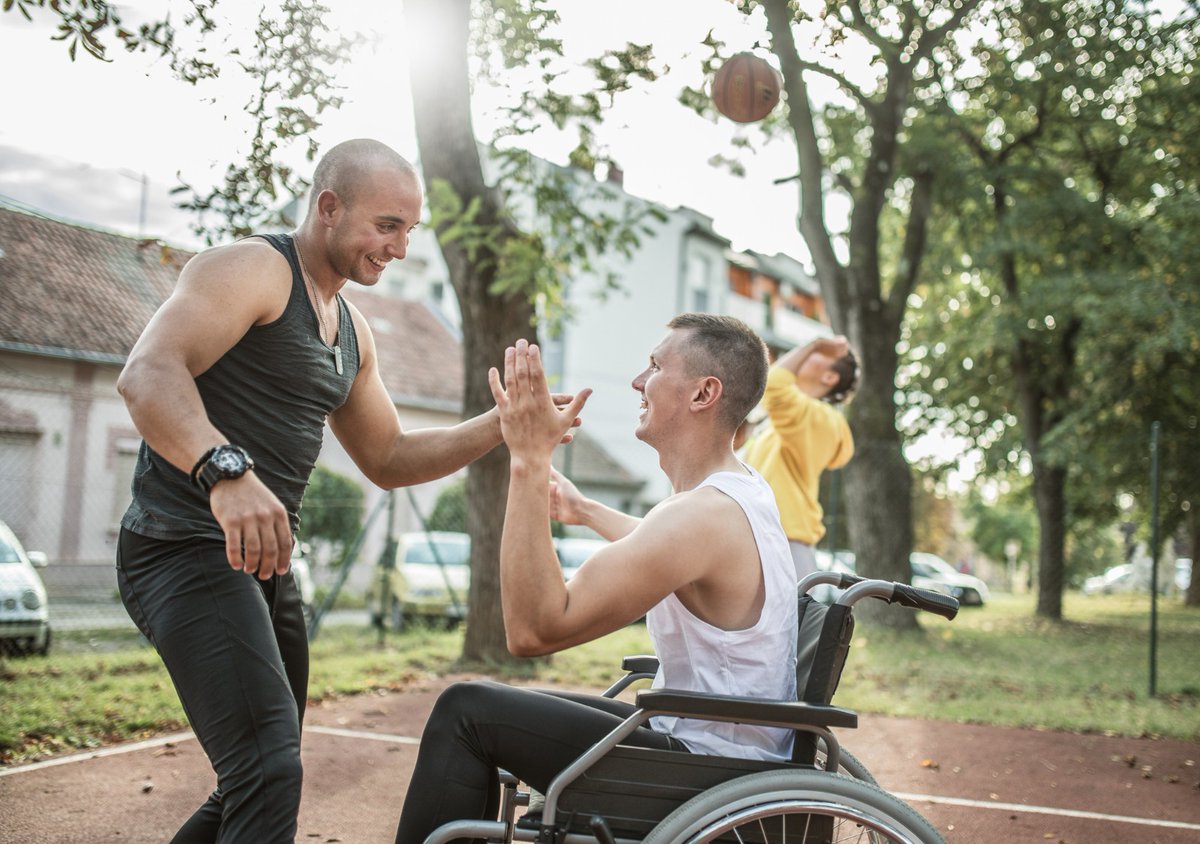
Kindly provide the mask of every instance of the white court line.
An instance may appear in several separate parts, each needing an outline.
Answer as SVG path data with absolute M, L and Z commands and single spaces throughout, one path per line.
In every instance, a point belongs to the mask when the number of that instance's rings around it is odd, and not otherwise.
M 1186 822 L 1124 816 L 1076 810 L 931 795 L 894 792 L 894 796 L 907 802 L 923 802 L 961 807 L 1030 813 L 1125 823 L 1138 825 L 1200 831 L 1200 824 Z M 143 741 L 7 768 L 0 768 L 0 777 L 152 748 L 194 739 L 194 735 L 190 730 Z M 419 745 L 421 739 L 413 737 L 313 725 L 304 727 L 304 732 L 406 745 Z
M 411 745 L 419 745 L 421 739 L 411 737 L 371 732 L 319 726 L 304 726 L 304 733 L 313 732 L 333 736 L 371 740 Z
M 8 768 L 0 768 L 0 777 L 39 770 L 62 765 L 162 746 L 196 738 L 190 730 L 152 739 L 51 759 Z
M 960 798 L 894 792 L 893 796 L 907 802 L 923 801 L 936 804 L 1040 814 L 1115 822 L 1190 830 L 1200 830 L 1200 824 L 1180 821 L 1175 821 L 1106 814 L 1094 812 L 989 801 L 982 801 Z

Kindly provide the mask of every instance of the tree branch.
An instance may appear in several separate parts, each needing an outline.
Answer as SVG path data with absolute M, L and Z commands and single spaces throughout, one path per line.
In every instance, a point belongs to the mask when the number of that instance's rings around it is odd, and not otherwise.
M 796 65 L 801 71 L 808 70 L 818 73 L 837 82 L 839 87 L 856 99 L 868 112 L 872 110 L 877 106 L 862 90 L 843 75 L 831 69 L 817 63 L 796 58 Z
M 897 317 L 902 316 L 909 296 L 915 285 L 926 244 L 928 224 L 933 208 L 933 190 L 936 179 L 935 169 L 927 164 L 920 167 L 914 178 L 914 185 L 901 260 L 889 298 L 888 304 Z
M 899 53 L 898 46 L 884 37 L 869 24 L 864 13 L 860 2 L 854 0 L 854 2 L 843 3 L 843 6 L 849 9 L 856 26 L 856 30 L 875 46 L 887 57 L 894 56 Z
M 948 20 L 940 27 L 925 30 L 918 40 L 909 62 L 913 64 L 923 58 L 927 58 L 936 46 L 951 32 L 955 31 L 963 19 L 969 14 L 980 4 L 981 0 L 961 0 L 959 7 L 953 12 Z
M 788 100 L 788 119 L 797 143 L 800 170 L 801 200 L 799 227 L 812 256 L 823 295 L 829 306 L 835 325 L 842 325 L 847 306 L 847 292 L 838 281 L 844 274 L 844 268 L 837 258 L 824 216 L 824 189 L 822 180 L 825 167 L 818 144 L 814 118 L 802 67 L 791 28 L 793 17 L 788 0 L 764 0 L 763 5 L 772 39 L 774 52 L 779 58 Z

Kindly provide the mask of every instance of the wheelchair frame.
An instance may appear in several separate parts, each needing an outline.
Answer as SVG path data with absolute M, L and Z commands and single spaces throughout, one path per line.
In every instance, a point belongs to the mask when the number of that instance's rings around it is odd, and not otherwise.
M 830 704 L 853 629 L 848 609 L 861 598 L 870 597 L 953 618 L 959 603 L 949 596 L 903 584 L 819 571 L 800 581 L 799 600 L 813 602 L 805 593 L 820 582 L 845 590 L 835 603 L 846 613 L 846 621 L 823 625 L 824 612 L 816 616 L 822 640 L 837 634 L 839 642 L 818 641 L 825 649 L 824 675 L 804 684 L 817 701 L 775 701 L 660 689 L 638 691 L 636 712 L 559 773 L 547 790 L 539 821 L 518 824 L 516 809 L 529 805 L 529 792 L 519 790 L 517 778 L 501 770 L 502 802 L 498 820 L 460 820 L 441 825 L 424 844 L 444 844 L 461 839 L 546 844 L 666 844 L 713 841 L 775 842 L 776 829 L 786 844 L 816 844 L 830 841 L 834 824 L 844 821 L 860 840 L 876 844 L 946 844 L 940 835 L 911 807 L 876 786 L 865 767 L 843 750 L 832 728 L 856 728 L 857 713 Z M 650 718 L 664 715 L 795 729 L 797 741 L 811 740 L 812 762 L 766 762 L 621 746 L 620 742 Z M 651 655 L 625 658 L 624 675 L 603 694 L 613 698 L 635 681 L 654 677 L 658 660 Z M 824 768 L 816 766 L 818 746 L 824 753 Z M 748 838 L 734 829 L 748 824 Z M 651 776 L 631 776 L 638 771 L 655 771 Z M 794 818 L 793 832 L 788 833 L 788 818 Z

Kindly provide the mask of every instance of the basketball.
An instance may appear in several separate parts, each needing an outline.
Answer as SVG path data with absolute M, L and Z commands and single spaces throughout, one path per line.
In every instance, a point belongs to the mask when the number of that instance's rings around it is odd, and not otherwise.
M 765 60 L 751 53 L 743 52 L 730 57 L 717 71 L 713 79 L 711 96 L 715 106 L 721 114 L 736 122 L 747 123 L 763 120 L 779 102 L 782 80 L 780 74 Z

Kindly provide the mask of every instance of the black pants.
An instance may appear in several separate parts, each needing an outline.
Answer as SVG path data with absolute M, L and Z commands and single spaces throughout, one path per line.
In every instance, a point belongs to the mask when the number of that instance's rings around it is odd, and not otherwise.
M 631 704 L 601 697 L 518 688 L 482 681 L 453 684 L 440 695 L 424 731 L 396 837 L 397 844 L 420 844 L 437 826 L 452 820 L 496 818 L 499 807 L 497 768 L 503 768 L 537 790 L 545 792 L 554 776 L 636 710 Z M 687 750 L 680 741 L 642 726 L 622 743 L 656 749 Z
M 308 640 L 300 600 L 291 573 L 264 581 L 230 568 L 222 541 L 206 540 L 181 542 L 157 540 L 121 530 L 117 558 L 117 577 L 122 600 L 133 621 L 158 651 L 169 672 L 190 723 L 217 775 L 217 789 L 172 838 L 176 844 L 210 844 L 214 842 L 293 842 L 301 791 L 300 735 L 308 681 Z

